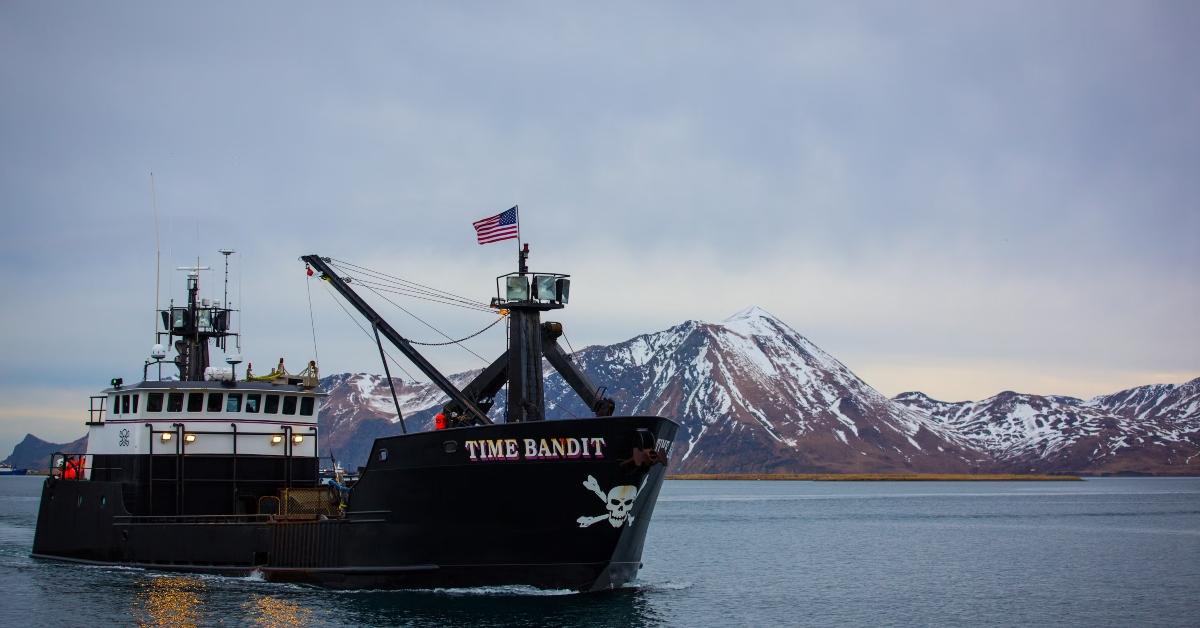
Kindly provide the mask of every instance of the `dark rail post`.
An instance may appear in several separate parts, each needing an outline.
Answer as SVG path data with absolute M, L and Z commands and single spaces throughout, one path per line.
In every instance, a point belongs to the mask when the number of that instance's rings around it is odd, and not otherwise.
M 385 353 L 383 349 L 377 324 L 373 324 L 374 335 L 378 346 L 383 366 L 393 401 L 402 430 L 403 435 L 407 433 L 403 415 L 399 405 L 397 396 L 390 372 Z
M 153 507 L 154 457 L 153 459 L 154 437 L 153 423 L 147 423 L 144 425 L 148 428 L 149 436 L 149 466 L 148 475 L 149 479 L 148 484 L 148 506 L 147 515 L 154 515 Z
M 237 465 L 238 459 L 237 442 L 238 438 L 237 423 L 231 423 L 233 441 L 232 450 L 233 455 L 232 464 L 232 480 L 233 484 L 232 491 L 232 513 L 237 513 L 238 491 Z

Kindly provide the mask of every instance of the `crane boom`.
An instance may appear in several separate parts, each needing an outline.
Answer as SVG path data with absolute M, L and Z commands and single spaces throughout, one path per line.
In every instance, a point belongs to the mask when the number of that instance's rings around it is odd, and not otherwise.
M 493 423 L 481 409 L 428 361 L 363 299 L 352 289 L 346 280 L 338 275 L 328 264 L 326 259 L 311 253 L 300 258 L 329 279 L 330 284 L 386 338 L 435 384 L 463 409 L 466 414 L 472 417 L 481 425 Z

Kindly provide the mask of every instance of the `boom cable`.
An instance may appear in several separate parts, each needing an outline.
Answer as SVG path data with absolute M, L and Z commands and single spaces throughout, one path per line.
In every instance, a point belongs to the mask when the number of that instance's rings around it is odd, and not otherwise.
M 312 331 L 312 335 L 314 351 L 314 361 L 319 364 L 319 355 L 317 347 L 317 338 L 315 330 L 315 321 L 311 299 L 311 285 L 310 287 L 311 278 L 306 276 L 306 289 L 310 319 L 310 326 Z
M 486 364 L 490 364 L 490 362 L 477 353 L 461 343 L 461 340 L 455 340 L 434 326 L 402 306 L 393 301 L 370 286 L 364 286 L 379 297 L 445 338 L 449 341 L 446 345 L 455 344 L 475 356 Z M 479 332 L 467 337 L 470 338 L 487 329 L 487 328 Z M 501 319 L 498 319 L 487 327 L 489 328 Z M 415 343 L 428 345 L 431 343 Z
M 381 291 L 402 296 L 407 296 L 415 299 L 477 311 L 494 313 L 495 309 L 476 303 L 469 304 L 457 301 L 449 301 L 435 297 L 431 298 L 415 292 L 385 284 L 381 284 L 359 277 L 353 279 L 353 283 L 361 285 Z
M 411 344 L 423 346 L 447 346 L 451 344 L 457 344 L 480 335 L 493 327 L 505 318 L 501 316 L 491 323 L 478 331 L 471 334 L 460 339 L 443 342 L 422 342 L 406 339 Z
M 322 285 L 333 301 L 345 312 L 347 316 L 363 333 L 370 340 L 374 343 L 374 337 L 342 303 L 340 299 L 336 297 L 327 285 L 322 282 Z M 408 377 L 410 381 L 419 381 L 415 377 L 404 368 L 400 362 L 385 350 L 384 353 L 392 362 L 398 368 Z
M 377 283 L 390 284 L 395 288 L 438 298 L 445 301 L 454 301 L 464 305 L 484 309 L 488 309 L 486 305 L 477 300 L 426 285 L 348 262 L 340 259 L 330 258 L 330 263 L 337 267 L 345 266 L 356 271 L 350 274 L 366 274 Z

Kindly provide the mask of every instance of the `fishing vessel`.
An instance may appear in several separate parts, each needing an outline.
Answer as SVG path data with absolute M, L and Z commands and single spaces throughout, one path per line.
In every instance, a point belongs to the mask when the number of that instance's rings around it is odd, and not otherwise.
M 518 584 L 587 591 L 617 587 L 635 578 L 677 425 L 658 416 L 615 416 L 615 402 L 585 376 L 557 343 L 563 327 L 541 317 L 568 304 L 570 276 L 528 270 L 528 244 L 519 250 L 518 271 L 496 277 L 497 291 L 489 306 L 507 319 L 508 349 L 461 389 L 430 363 L 356 291 L 354 279 L 339 261 L 317 255 L 302 256 L 309 278 L 323 280 L 363 318 L 378 347 L 389 385 L 392 381 L 383 342 L 390 343 L 449 397 L 431 430 L 409 433 L 401 416 L 398 434 L 377 439 L 352 487 L 320 479 L 320 392 L 317 362 L 292 375 L 282 363 L 265 376 L 235 373 L 241 356 L 231 353 L 225 368 L 210 365 L 210 348 L 240 338 L 231 324 L 238 312 L 227 303 L 200 297 L 200 266 L 187 267 L 187 300 L 158 311 L 157 343 L 138 383 L 127 386 L 120 378 L 90 400 L 87 451 L 54 453 L 42 493 L 33 548 L 35 558 L 235 575 L 257 572 L 269 581 L 293 581 L 340 588 L 420 588 Z M 594 417 L 545 420 L 543 357 L 582 398 Z M 504 387 L 508 398 L 502 412 L 493 405 Z M 176 375 L 151 377 L 165 366 Z
M 6 463 L 0 463 L 0 476 L 23 476 L 27 474 L 29 470 L 22 468 L 15 468 L 11 465 Z

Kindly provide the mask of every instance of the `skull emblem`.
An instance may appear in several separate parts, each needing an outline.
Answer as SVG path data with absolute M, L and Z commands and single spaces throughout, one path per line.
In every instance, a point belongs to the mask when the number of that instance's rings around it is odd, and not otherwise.
M 608 511 L 608 521 L 614 527 L 621 527 L 625 522 L 629 514 L 638 492 L 637 487 L 630 485 L 623 485 L 612 488 L 607 495 L 606 507 Z
M 599 522 L 607 520 L 613 528 L 619 528 L 628 523 L 632 525 L 634 518 L 632 511 L 636 499 L 649 476 L 648 474 L 643 480 L 641 486 L 625 485 L 616 486 L 606 493 L 600 487 L 595 478 L 589 475 L 583 486 L 591 491 L 604 502 L 607 513 L 596 516 L 583 516 L 576 519 L 581 527 L 588 527 Z

